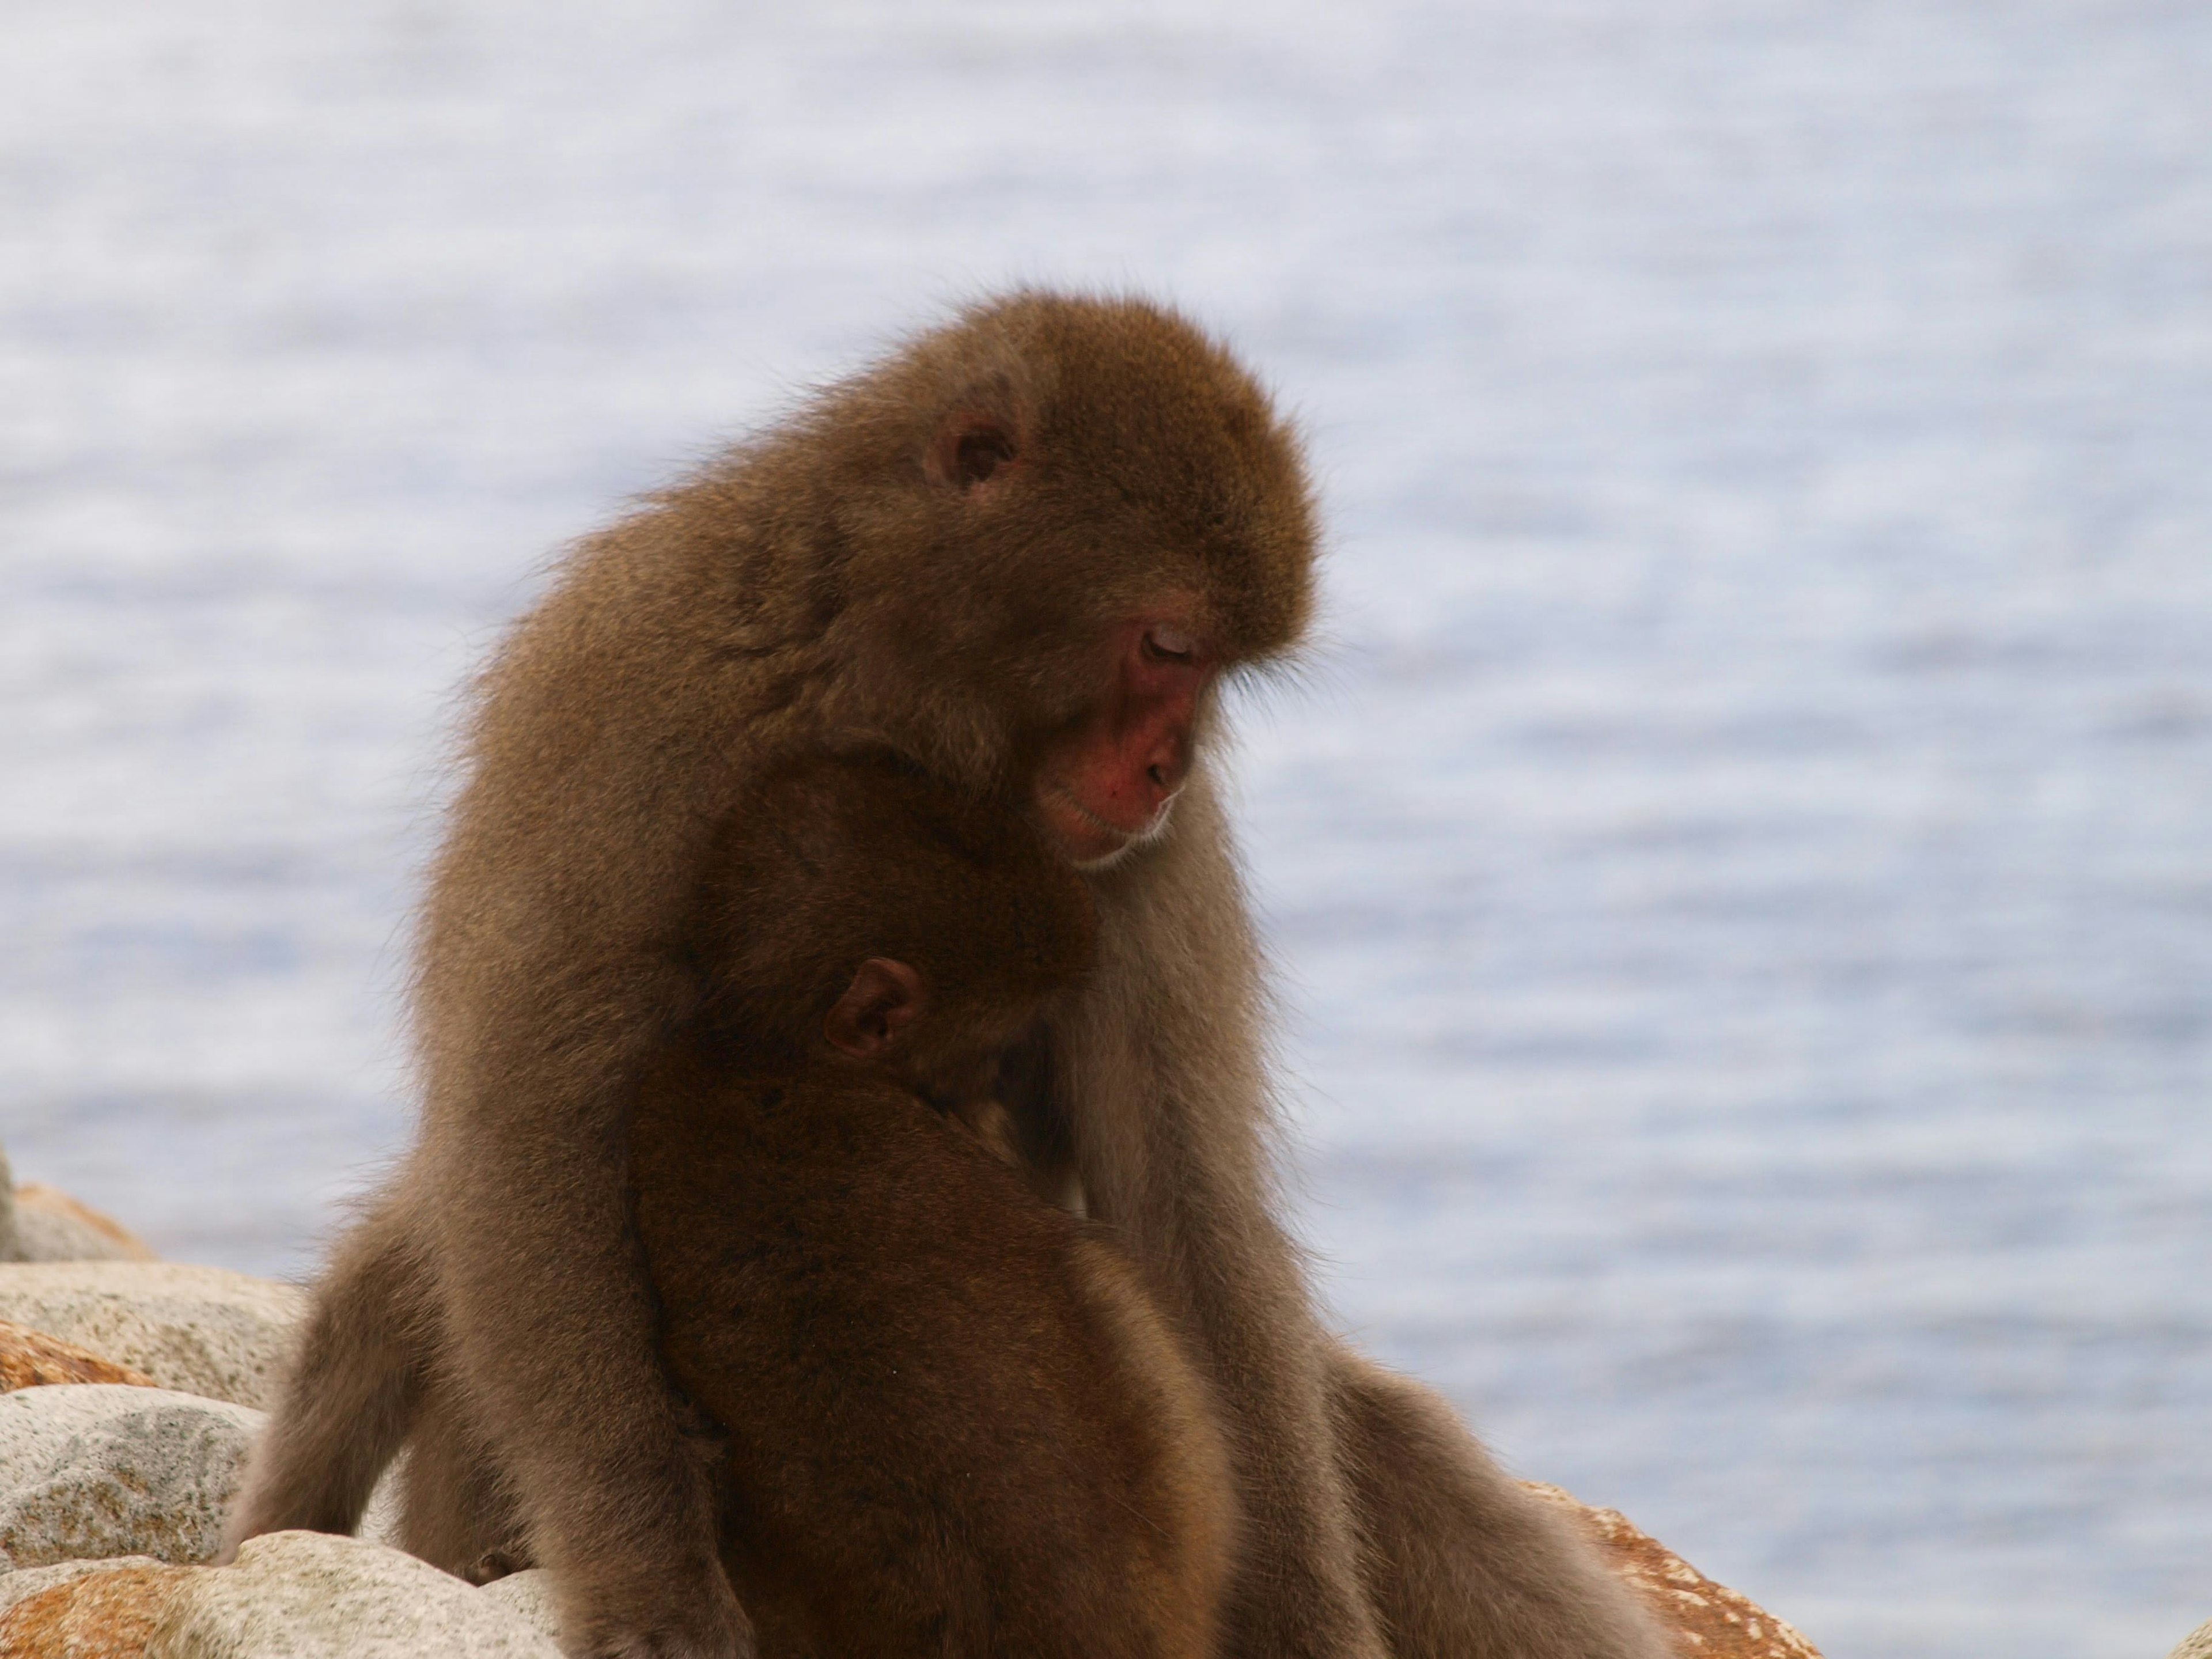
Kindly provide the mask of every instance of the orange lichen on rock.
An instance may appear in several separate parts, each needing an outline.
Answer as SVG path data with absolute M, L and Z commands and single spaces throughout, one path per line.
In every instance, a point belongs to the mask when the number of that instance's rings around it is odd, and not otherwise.
M 0 1393 L 48 1384 L 109 1383 L 155 1387 L 154 1379 L 133 1369 L 109 1360 L 85 1348 L 44 1333 L 0 1320 Z
M 1564 1509 L 1602 1551 L 1612 1571 L 1638 1591 L 1673 1632 L 1683 1659 L 1821 1659 L 1817 1649 L 1796 1628 L 1771 1614 L 1741 1593 L 1711 1580 L 1613 1510 L 1587 1507 L 1561 1488 L 1540 1483 L 1523 1482 L 1530 1492 Z
M 202 1569 L 185 1566 L 132 1566 L 89 1573 L 40 1590 L 0 1613 L 0 1652 L 14 1659 L 141 1659 L 166 1612 Z
M 117 1259 L 151 1261 L 158 1259 L 155 1252 L 132 1232 L 109 1216 L 86 1205 L 60 1189 L 41 1182 L 26 1182 L 14 1188 L 15 1203 L 19 1213 L 25 1210 L 59 1217 L 74 1222 L 107 1241 L 117 1251 Z

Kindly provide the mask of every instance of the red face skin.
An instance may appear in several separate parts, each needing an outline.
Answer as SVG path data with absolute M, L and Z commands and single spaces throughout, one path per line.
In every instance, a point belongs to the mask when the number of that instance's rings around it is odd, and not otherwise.
M 1200 635 L 1170 616 L 1130 623 L 1110 635 L 1110 687 L 1101 706 L 1048 748 L 1039 769 L 1038 801 L 1047 828 L 1078 867 L 1100 867 L 1159 831 L 1189 769 L 1196 706 L 1215 669 Z

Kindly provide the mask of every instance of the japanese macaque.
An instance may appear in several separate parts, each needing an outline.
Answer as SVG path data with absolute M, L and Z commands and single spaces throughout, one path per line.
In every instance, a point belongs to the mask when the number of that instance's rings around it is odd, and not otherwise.
M 631 1121 L 630 1158 L 637 1230 L 663 1313 L 662 1351 L 676 1383 L 723 1436 L 721 1554 L 763 1656 L 1210 1656 L 1231 1556 L 1234 1503 L 1226 1455 L 1206 1389 L 1134 1273 L 1095 1229 L 1042 1200 L 952 1115 L 991 1089 L 998 1054 L 1088 965 L 1093 925 L 1082 880 L 1026 822 L 893 768 L 821 761 L 767 780 L 714 862 L 710 1000 L 647 1075 Z
M 518 625 L 483 681 L 469 768 L 426 903 L 415 1004 L 426 1101 L 404 1193 L 335 1264 L 297 1380 L 234 1516 L 232 1537 L 356 1515 L 390 1443 L 333 1457 L 347 1409 L 414 1389 L 324 1363 L 429 1310 L 453 1408 L 415 1432 L 410 1480 L 464 1500 L 510 1498 L 555 1586 L 566 1646 L 575 1655 L 733 1656 L 749 1628 L 718 1554 L 714 1464 L 657 1351 L 657 1310 L 630 1201 L 629 1130 L 647 1080 L 690 1041 L 714 988 L 704 939 L 715 860 L 759 780 L 797 759 L 876 750 L 977 797 L 1023 796 L 1086 884 L 1097 919 L 1097 960 L 1080 990 L 1053 1003 L 1003 1055 L 998 1095 L 1033 1178 L 1109 1228 L 1204 1376 L 1230 1450 L 1240 1527 L 1218 1647 L 1237 1658 L 1657 1659 L 1664 1642 L 1580 1546 L 1505 1482 L 1441 1404 L 1352 1358 L 1322 1328 L 1276 1209 L 1261 963 L 1211 757 L 1220 684 L 1291 653 L 1312 608 L 1314 515 L 1296 438 L 1229 353 L 1174 314 L 1142 301 L 1016 294 L 924 335 L 575 550 L 550 594 Z M 406 1410 L 367 1417 L 388 1437 Z

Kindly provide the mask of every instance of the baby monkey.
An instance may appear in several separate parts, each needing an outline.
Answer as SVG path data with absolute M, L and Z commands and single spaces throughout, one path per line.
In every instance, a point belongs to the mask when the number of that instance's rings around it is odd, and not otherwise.
M 631 1127 L 635 1222 L 662 1310 L 668 1370 L 720 1437 L 723 1562 L 764 1656 L 1210 1656 L 1232 1546 L 1232 1485 L 1212 1403 L 1178 1340 L 1121 1253 L 1081 1219 L 1042 1201 L 988 1144 L 997 1057 L 1090 963 L 1096 927 L 1085 884 L 1023 815 L 975 801 L 886 759 L 805 761 L 763 779 L 713 862 L 706 1006 L 646 1079 Z

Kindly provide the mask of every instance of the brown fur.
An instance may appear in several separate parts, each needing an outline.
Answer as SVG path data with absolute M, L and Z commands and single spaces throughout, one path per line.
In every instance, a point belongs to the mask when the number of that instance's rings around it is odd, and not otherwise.
M 1340 1348 L 1334 1354 L 1332 1403 L 1339 1461 L 1351 1484 L 1361 1534 L 1361 1565 L 1371 1601 L 1397 1659 L 1467 1659 L 1467 1656 L 1662 1654 L 1671 1647 L 1647 1613 L 1553 1507 L 1535 1500 L 1498 1468 L 1436 1393 Z
M 670 1053 L 708 995 L 696 954 L 705 872 L 753 781 L 790 757 L 880 747 L 973 791 L 1020 791 L 1103 694 L 1099 640 L 1163 610 L 1204 633 L 1227 668 L 1264 663 L 1297 641 L 1310 605 L 1313 528 L 1297 446 L 1235 361 L 1175 316 L 1141 302 L 1021 295 L 978 308 L 812 403 L 788 422 L 583 546 L 485 677 L 471 763 L 425 912 L 416 1007 L 427 1097 L 416 1200 L 438 1259 L 436 1301 L 465 1410 L 487 1428 L 556 1582 L 573 1651 L 720 1655 L 737 1650 L 744 1623 L 714 1559 L 715 1494 L 708 1461 L 653 1353 L 655 1308 L 627 1200 L 626 1131 L 641 1080 Z M 1468 1523 L 1436 1556 L 1489 1548 L 1531 1500 L 1465 1473 L 1489 1468 L 1462 1433 L 1443 1464 L 1409 1460 L 1362 1483 L 1337 1455 L 1353 1404 L 1275 1212 L 1260 966 L 1230 834 L 1206 760 L 1203 705 L 1195 761 L 1167 830 L 1091 875 L 1100 961 L 1085 992 L 1050 1012 L 1009 1054 L 1006 1103 L 1024 1152 L 1127 1245 L 1176 1327 L 1189 1331 L 1229 1431 L 1244 1529 L 1223 1647 L 1234 1655 L 1379 1656 L 1383 1636 L 1358 1564 L 1395 1514 L 1442 1512 Z M 1492 1615 L 1488 1569 L 1405 1579 L 1441 1600 L 1426 1623 L 1468 1654 L 1620 1659 L 1662 1650 L 1566 1540 L 1515 1552 L 1510 1571 L 1596 1602 L 1603 1616 L 1542 1624 Z M 254 1492 L 293 1483 L 258 1464 L 235 1535 L 290 1522 Z M 322 1445 L 331 1434 L 283 1431 L 282 1443 Z M 308 1389 L 286 1412 L 327 1409 Z M 325 1289 L 343 1302 L 363 1272 Z
M 417 1426 L 437 1342 L 434 1269 L 423 1255 L 430 1231 L 419 1223 L 404 1182 L 341 1239 L 323 1276 L 292 1367 L 285 1397 L 258 1443 L 247 1481 L 227 1518 L 224 1560 L 248 1537 L 287 1528 L 349 1534 L 359 1523 L 377 1478 Z
M 630 1129 L 637 1224 L 664 1316 L 663 1352 L 679 1385 L 725 1433 L 723 1556 L 763 1654 L 862 1659 L 961 1654 L 1209 1656 L 1230 1556 L 1231 1483 L 1211 1401 L 1167 1325 L 1112 1247 L 1029 1192 L 1019 1177 L 916 1094 L 950 1103 L 972 1097 L 997 1052 L 1088 963 L 1091 923 L 1081 880 L 1024 823 L 878 766 L 819 763 L 777 776 L 751 799 L 706 908 L 732 924 L 708 966 L 720 994 L 646 1079 Z M 874 1060 L 840 1055 L 819 1035 L 824 1011 L 869 957 L 896 958 L 920 969 L 927 1004 Z

